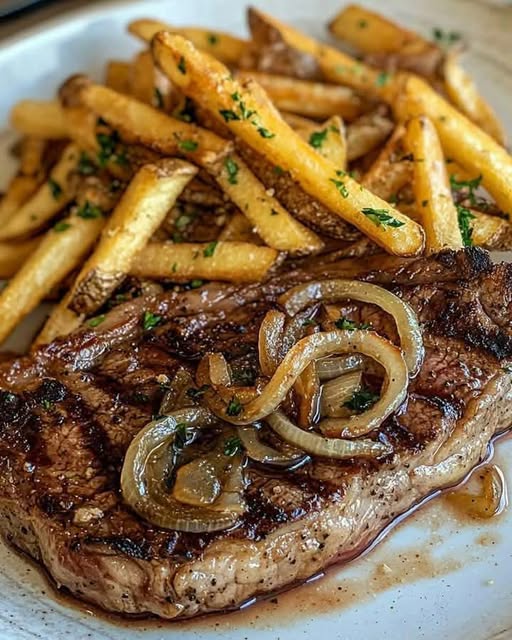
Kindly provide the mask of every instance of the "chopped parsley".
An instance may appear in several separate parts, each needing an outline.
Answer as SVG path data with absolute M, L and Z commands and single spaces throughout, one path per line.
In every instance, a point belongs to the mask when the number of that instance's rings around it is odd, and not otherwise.
M 142 320 L 143 329 L 148 331 L 153 329 L 161 323 L 162 317 L 151 312 L 145 310 Z
M 285 172 L 283 168 L 277 165 L 276 164 L 273 168 L 273 173 L 279 176 L 283 175 Z
M 311 147 L 318 149 L 321 148 L 328 134 L 327 128 L 320 131 L 316 131 L 311 134 L 308 141 Z
M 214 255 L 218 242 L 216 241 L 212 241 L 207 245 L 203 251 L 203 256 L 206 258 L 211 257 Z
M 47 399 L 43 399 L 41 402 L 41 404 L 44 410 L 47 411 L 47 412 L 52 410 L 54 406 L 54 402 L 51 402 L 53 401 Z
M 195 216 L 190 214 L 184 213 L 183 213 L 175 220 L 175 225 L 178 230 L 183 231 L 188 225 L 192 223 L 195 217 Z
M 225 109 L 221 109 L 223 110 L 219 110 L 220 115 L 224 118 L 225 122 L 240 120 L 240 118 L 233 110 Z
M 195 279 L 191 281 L 189 286 L 192 289 L 200 288 L 204 283 L 204 281 L 200 279 Z
M 97 155 L 99 166 L 103 168 L 112 160 L 117 164 L 122 165 L 128 164 L 125 149 L 118 149 L 120 140 L 118 132 L 113 130 L 111 134 L 101 133 L 97 134 L 96 139 L 100 147 Z
M 239 453 L 242 449 L 242 444 L 240 438 L 236 437 L 237 436 L 233 436 L 225 441 L 224 452 L 226 456 L 232 457 Z
M 198 142 L 188 139 L 184 140 L 180 140 L 178 143 L 178 146 L 181 150 L 189 152 L 192 152 L 196 151 L 199 145 Z
M 426 207 L 428 204 L 429 202 L 428 198 L 427 200 L 423 200 L 421 203 L 422 208 L 423 207 Z
M 260 124 L 256 119 L 250 119 L 257 115 L 255 110 L 248 109 L 245 103 L 238 92 L 236 91 L 230 95 L 237 107 L 238 113 L 232 109 L 223 109 L 219 110 L 220 115 L 222 116 L 225 122 L 246 120 L 250 120 L 251 124 L 256 127 L 259 134 L 262 138 L 272 138 L 276 135 L 271 132 Z
M 181 56 L 179 61 L 177 67 L 180 72 L 185 75 L 186 73 L 186 64 L 185 60 L 183 56 Z
M 338 191 L 344 199 L 349 197 L 349 193 L 347 188 L 343 181 L 338 179 L 331 178 L 328 180 L 334 184 Z M 346 175 L 346 172 L 339 170 L 336 173 L 338 177 L 342 177 Z
M 357 329 L 364 330 L 372 329 L 371 324 L 365 323 L 358 324 L 354 321 L 349 319 L 343 316 L 334 323 L 338 329 L 343 330 L 353 331 Z
M 271 216 L 275 216 L 280 214 L 279 213 L 276 209 L 272 208 L 271 209 Z
M 89 320 L 88 325 L 92 328 L 94 328 L 98 326 L 103 323 L 106 318 L 105 314 L 98 316 Z
M 361 29 L 367 28 L 368 26 L 368 21 L 363 19 L 358 21 L 358 26 Z
M 261 137 L 264 138 L 269 139 L 275 137 L 275 134 L 271 132 L 267 129 L 261 126 L 257 128 L 257 130 Z
M 173 444 L 173 448 L 178 449 L 182 449 L 189 443 L 191 439 L 192 433 L 187 423 L 180 423 L 176 425 L 174 436 Z
M 239 170 L 238 164 L 229 156 L 225 159 L 224 163 L 228 176 L 228 182 L 233 185 L 238 183 L 237 175 Z
M 62 195 L 63 191 L 62 187 L 61 186 L 57 181 L 52 178 L 48 178 L 48 186 L 51 192 L 53 198 L 57 200 Z
M 364 387 L 357 391 L 355 391 L 352 396 L 343 406 L 357 413 L 363 413 L 372 407 L 379 399 L 379 394 L 373 392 L 369 389 Z
M 450 46 L 457 42 L 461 40 L 462 36 L 459 32 L 453 31 L 446 31 L 441 28 L 435 27 L 432 32 L 433 38 L 435 42 L 442 46 Z
M 226 414 L 229 416 L 238 416 L 242 412 L 243 406 L 235 395 L 229 402 L 226 409 Z
M 219 37 L 215 34 L 211 33 L 207 35 L 207 39 L 208 43 L 209 44 L 213 46 L 217 44 L 219 40 Z
M 458 180 L 456 176 L 452 174 L 450 177 L 450 184 L 452 189 L 456 191 L 460 191 L 464 189 L 468 189 L 468 198 L 473 205 L 476 204 L 476 199 L 475 192 L 480 186 L 483 178 L 482 174 L 473 179 L 467 180 Z
M 153 100 L 154 106 L 155 106 L 159 109 L 163 109 L 164 107 L 164 99 L 163 95 L 161 91 L 158 87 L 154 87 L 154 95 Z
M 63 221 L 59 221 L 54 225 L 53 230 L 58 233 L 63 232 L 71 228 L 71 224 L 67 222 Z
M 194 388 L 192 387 L 187 390 L 186 394 L 189 398 L 197 400 L 198 399 L 202 398 L 207 390 L 209 389 L 209 385 L 205 384 L 199 388 Z
M 195 119 L 195 114 L 194 103 L 190 98 L 186 97 L 185 98 L 184 104 L 182 109 L 176 113 L 176 117 L 186 122 L 193 122 Z
M 171 268 L 172 273 L 176 273 L 176 272 L 178 268 L 178 267 L 177 263 L 173 263 L 172 267 Z
M 463 245 L 467 247 L 473 245 L 472 235 L 473 233 L 473 229 L 471 225 L 471 221 L 476 217 L 470 210 L 465 207 L 461 205 L 456 205 L 458 217 L 458 222 L 462 238 Z
M 381 71 L 378 75 L 375 82 L 376 86 L 381 87 L 383 87 L 387 85 L 391 77 L 389 73 L 385 71 Z
M 92 175 L 96 173 L 96 167 L 87 153 L 81 152 L 79 160 L 77 167 L 78 172 L 82 175 Z
M 257 375 L 255 370 L 249 366 L 244 368 L 238 369 L 233 370 L 232 375 L 234 381 L 239 384 L 243 386 L 252 386 L 254 383 Z
M 87 199 L 86 202 L 80 207 L 76 213 L 77 216 L 86 219 L 94 219 L 102 217 L 103 213 L 102 209 L 98 206 L 92 203 Z
M 367 208 L 363 208 L 362 213 L 367 217 L 377 226 L 387 226 L 395 228 L 402 227 L 405 223 L 397 219 L 390 215 L 388 210 L 384 209 Z
M 307 319 L 302 322 L 302 326 L 305 327 L 311 326 L 315 326 L 317 325 L 317 321 L 314 319 L 311 318 Z

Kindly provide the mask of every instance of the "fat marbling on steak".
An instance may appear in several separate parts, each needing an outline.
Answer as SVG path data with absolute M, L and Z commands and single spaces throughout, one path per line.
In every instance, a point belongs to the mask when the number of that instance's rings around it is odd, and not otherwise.
M 268 593 L 303 580 L 333 562 L 347 560 L 361 552 L 389 522 L 436 489 L 459 482 L 486 455 L 491 437 L 512 424 L 512 377 L 508 368 L 512 355 L 512 265 L 492 265 L 486 253 L 476 248 L 411 260 L 377 257 L 297 269 L 257 286 L 209 285 L 199 290 L 136 299 L 114 308 L 98 328 L 87 327 L 0 368 L 0 438 L 1 526 L 6 539 L 44 565 L 57 584 L 82 599 L 112 611 L 133 614 L 152 613 L 169 619 L 236 607 L 255 595 Z M 374 435 L 393 444 L 394 453 L 383 461 L 334 461 L 318 458 L 296 470 L 279 475 L 257 465 L 247 467 L 247 511 L 233 531 L 195 534 L 160 529 L 139 518 L 123 501 L 119 489 L 120 471 L 127 445 L 158 408 L 162 395 L 162 374 L 170 378 L 179 365 L 196 366 L 200 356 L 209 351 L 223 351 L 235 369 L 256 364 L 257 329 L 262 318 L 280 293 L 301 281 L 329 277 L 357 277 L 386 286 L 413 305 L 422 324 L 426 354 L 421 371 L 411 383 L 405 404 Z M 349 305 L 346 313 L 393 337 L 393 322 L 373 306 Z M 154 331 L 142 331 L 141 316 L 147 309 L 165 319 Z

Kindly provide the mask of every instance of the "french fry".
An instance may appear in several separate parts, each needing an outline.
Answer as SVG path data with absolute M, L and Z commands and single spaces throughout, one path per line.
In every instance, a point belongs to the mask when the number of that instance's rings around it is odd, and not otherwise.
M 314 82 L 310 82 L 288 77 L 259 72 L 247 71 L 240 71 L 235 75 L 242 84 L 251 78 L 262 86 L 278 109 L 309 117 L 321 119 L 336 115 L 348 120 L 352 120 L 359 116 L 364 110 L 365 106 L 361 98 L 350 88 L 336 85 Z
M 50 173 L 48 181 L 41 186 L 37 191 L 0 230 L 0 240 L 24 237 L 40 229 L 71 202 L 74 196 L 74 188 L 69 176 L 76 167 L 79 159 L 79 151 L 75 144 L 69 144 L 64 150 L 60 159 Z
M 473 245 L 483 247 L 489 249 L 510 249 L 512 238 L 512 225 L 507 220 L 478 211 L 471 209 L 474 218 L 471 225 L 472 229 L 471 238 Z
M 13 216 L 34 193 L 37 189 L 39 185 L 39 181 L 32 176 L 17 175 L 12 178 L 5 193 L 0 203 L 0 229 L 6 225 Z
M 128 29 L 130 33 L 138 37 L 144 41 L 150 43 L 154 35 L 160 31 L 169 31 L 179 34 L 193 42 L 196 47 L 206 52 L 229 65 L 237 65 L 247 48 L 248 42 L 230 34 L 214 30 L 210 30 L 191 27 L 175 27 L 159 21 L 148 19 L 140 19 L 129 24 Z
M 236 211 L 231 217 L 224 227 L 219 236 L 219 241 L 245 242 L 253 244 L 261 245 L 261 240 L 254 231 L 251 223 L 241 212 Z
M 413 117 L 427 115 L 435 125 L 446 156 L 452 159 L 474 175 L 482 175 L 482 183 L 505 213 L 512 213 L 512 156 L 493 139 L 459 112 L 438 94 L 423 80 L 414 76 L 406 76 L 402 83 L 402 90 L 396 94 L 394 102 L 395 115 L 399 120 L 406 121 Z
M 22 140 L 19 171 L 23 176 L 39 176 L 44 172 L 43 159 L 47 143 L 44 139 L 31 136 L 28 136 Z
M 417 34 L 386 18 L 379 14 L 358 5 L 348 5 L 341 10 L 331 21 L 328 26 L 331 33 L 338 38 L 349 44 L 359 51 L 367 54 L 411 53 L 421 53 L 435 46 L 435 45 Z
M 393 122 L 377 110 L 371 113 L 365 114 L 347 126 L 346 138 L 347 140 L 347 158 L 349 162 L 357 159 L 365 155 L 379 146 L 385 141 L 393 129 Z
M 459 226 L 457 210 L 453 200 L 441 146 L 434 125 L 427 117 L 418 117 L 410 120 L 408 124 L 404 140 L 404 146 L 413 155 L 414 179 L 413 186 L 417 208 L 421 213 L 421 220 L 426 236 L 426 251 L 431 254 L 447 248 L 458 249 L 463 246 L 462 236 Z
M 140 101 L 150 105 L 154 105 L 155 95 L 155 68 L 150 51 L 142 51 L 136 55 L 130 69 L 129 84 L 129 94 Z
M 184 189 L 179 198 L 181 202 L 185 202 L 191 204 L 195 204 L 208 207 L 218 207 L 226 204 L 223 194 L 211 185 L 201 181 L 198 179 L 194 179 Z
M 189 42 L 179 36 L 160 32 L 153 40 L 153 51 L 156 61 L 173 82 L 179 86 L 184 93 L 224 119 L 232 131 L 252 147 L 292 174 L 304 190 L 341 218 L 355 226 L 389 252 L 399 255 L 416 255 L 423 250 L 424 237 L 421 227 L 360 186 L 356 181 L 319 154 L 296 134 L 282 119 L 277 111 L 269 107 L 267 99 L 256 99 L 258 87 L 250 82 L 243 86 L 230 76 L 228 70 L 219 62 L 202 54 Z M 186 66 L 186 73 L 182 73 L 178 66 Z
M 0 310 L 2 321 L 0 328 L 0 342 L 4 341 L 20 321 L 34 309 L 56 285 L 78 266 L 96 240 L 104 221 L 100 219 L 84 219 L 74 215 L 69 217 L 47 232 L 40 244 L 29 256 L 0 295 Z
M 379 154 L 377 158 L 362 178 L 361 183 L 363 186 L 386 201 L 390 201 L 393 196 L 398 193 L 403 186 L 409 182 L 412 183 L 413 175 L 411 162 L 407 158 L 402 146 L 402 141 L 405 133 L 405 129 L 402 125 L 398 125 L 392 135 Z
M 134 256 L 141 250 L 159 226 L 185 186 L 198 170 L 187 162 L 168 158 L 153 165 L 146 165 L 139 170 L 125 192 L 104 229 L 96 250 L 83 266 L 72 287 L 51 315 L 37 340 L 38 344 L 52 341 L 55 337 L 68 333 L 78 327 L 85 317 L 92 314 L 104 303 L 115 288 L 124 278 L 128 272 Z
M 221 241 L 209 243 L 189 243 L 153 242 L 146 245 L 136 256 L 130 269 L 131 276 L 177 282 L 186 282 L 196 279 L 216 280 L 232 282 L 255 282 L 263 280 L 278 256 L 278 252 L 271 248 L 243 242 L 228 242 Z
M 303 129 L 307 129 L 315 126 L 319 123 L 314 120 L 288 112 L 280 111 L 280 115 L 291 128 L 295 130 Z
M 374 97 L 382 97 L 387 94 L 387 85 L 391 83 L 391 77 L 362 63 L 354 58 L 330 46 L 323 44 L 269 15 L 252 7 L 248 11 L 248 17 L 251 33 L 263 27 L 272 32 L 272 40 L 276 42 L 281 40 L 282 44 L 305 55 L 314 60 L 320 74 L 324 80 L 337 84 L 345 85 Z
M 46 139 L 63 139 L 69 137 L 65 121 L 64 121 L 61 108 L 57 101 L 46 101 L 24 100 L 17 103 L 11 111 L 10 118 L 12 126 L 19 132 L 29 136 L 33 136 Z
M 125 94 L 130 94 L 130 82 L 132 70 L 132 66 L 129 62 L 118 60 L 109 60 L 106 66 L 105 81 L 106 86 L 115 91 Z
M 0 243 L 0 279 L 9 279 L 13 277 L 29 256 L 36 248 L 42 239 L 38 237 L 16 243 L 10 242 L 6 242 Z
M 321 154 L 324 157 L 341 169 L 346 169 L 347 161 L 347 144 L 345 127 L 343 122 L 339 116 L 333 116 L 321 125 L 316 123 L 311 126 L 296 129 L 299 135 Z
M 453 52 L 446 55 L 443 68 L 444 82 L 446 92 L 452 103 L 467 117 L 504 147 L 506 143 L 506 135 L 502 125 L 493 109 L 480 94 L 471 77 L 466 72 L 460 64 L 458 54 Z
M 233 144 L 204 129 L 174 119 L 142 103 L 95 85 L 91 85 L 81 90 L 84 103 L 117 129 L 122 137 L 129 141 L 140 143 L 167 155 L 180 154 L 203 167 L 212 174 L 222 189 L 248 218 L 255 227 L 257 232 L 269 246 L 279 250 L 295 253 L 307 253 L 317 251 L 322 247 L 322 243 L 314 233 L 295 220 L 255 177 L 242 160 L 230 154 Z M 275 218 L 279 214 L 279 225 Z

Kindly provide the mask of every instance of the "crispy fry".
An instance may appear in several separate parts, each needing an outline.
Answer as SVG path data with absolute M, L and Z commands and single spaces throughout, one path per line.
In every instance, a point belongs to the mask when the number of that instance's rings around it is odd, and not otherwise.
M 220 242 L 207 243 L 176 243 L 168 242 L 150 243 L 138 253 L 131 266 L 130 273 L 135 276 L 145 278 L 170 280 L 176 282 L 186 282 L 196 279 L 218 280 L 232 282 L 255 282 L 263 280 L 278 255 L 277 251 L 268 247 L 259 246 L 245 242 Z
M 138 100 L 147 104 L 157 106 L 155 103 L 155 68 L 150 51 L 142 51 L 136 55 L 130 68 L 129 85 L 129 92 L 121 92 L 128 93 Z
M 130 78 L 132 71 L 132 66 L 130 62 L 119 60 L 109 60 L 106 66 L 105 79 L 106 86 L 117 92 L 126 94 L 130 93 Z
M 348 86 L 374 97 L 381 97 L 387 93 L 387 85 L 392 79 L 387 75 L 384 82 L 382 72 L 366 65 L 346 54 L 330 46 L 323 44 L 269 15 L 251 7 L 248 12 L 251 31 L 257 29 L 257 23 L 265 25 L 267 29 L 272 31 L 273 40 L 280 39 L 284 45 L 306 56 L 309 60 L 313 60 L 320 76 L 327 81 Z
M 261 240 L 254 231 L 251 222 L 241 213 L 236 210 L 228 222 L 227 222 L 219 236 L 219 241 L 245 242 L 260 245 L 262 244 Z
M 34 251 L 41 241 L 39 237 L 16 243 L 10 242 L 4 242 L 0 243 L 0 279 L 9 279 L 13 277 L 33 251 Z
M 305 140 L 323 156 L 341 169 L 346 169 L 347 161 L 347 144 L 345 127 L 343 122 L 339 116 L 334 116 L 319 126 L 316 122 L 311 126 L 298 128 L 297 131 L 301 137 Z
M 74 198 L 74 186 L 70 178 L 70 174 L 76 167 L 79 157 L 78 148 L 73 144 L 69 144 L 63 152 L 61 158 L 50 173 L 49 179 L 38 190 L 15 214 L 0 231 L 0 239 L 4 240 L 26 236 L 38 230 L 46 224 Z
M 32 176 L 17 175 L 12 178 L 4 195 L 0 202 L 0 229 L 5 226 L 12 217 L 35 192 L 39 185 L 39 181 Z
M 391 198 L 396 195 L 405 184 L 412 181 L 412 166 L 405 153 L 402 146 L 402 141 L 405 133 L 405 129 L 402 125 L 398 125 L 389 140 L 383 148 L 375 161 L 361 180 L 363 186 L 386 201 L 390 201 Z
M 241 71 L 236 74 L 237 79 L 242 83 L 252 78 L 262 86 L 278 109 L 287 111 L 301 115 L 320 119 L 338 115 L 348 120 L 353 120 L 364 111 L 365 106 L 361 98 L 351 88 L 316 82 L 310 82 L 282 76 L 252 71 Z
M 438 94 L 423 80 L 414 76 L 408 76 L 404 78 L 402 91 L 395 96 L 394 110 L 398 119 L 404 121 L 419 115 L 427 115 L 435 125 L 445 154 L 474 175 L 482 175 L 482 184 L 494 198 L 499 207 L 506 213 L 512 213 L 512 156 L 488 135 L 460 113 Z
M 458 53 L 451 52 L 445 56 L 443 71 L 446 92 L 452 103 L 473 122 L 487 133 L 503 146 L 507 143 L 505 131 L 495 112 L 478 91 L 473 81 L 460 64 Z
M 298 136 L 280 117 L 276 110 L 269 108 L 267 99 L 257 99 L 258 87 L 250 82 L 244 87 L 230 77 L 228 70 L 219 62 L 202 54 L 180 36 L 159 32 L 153 41 L 153 51 L 159 65 L 183 92 L 226 121 L 231 130 L 253 148 L 263 153 L 286 170 L 291 171 L 304 190 L 346 221 L 353 224 L 387 250 L 398 255 L 415 255 L 422 251 L 424 241 L 422 229 L 415 223 L 366 190 L 332 163 L 321 156 Z M 186 74 L 182 73 L 178 67 L 181 60 L 185 60 Z
M 408 124 L 404 140 L 404 144 L 407 150 L 413 154 L 414 180 L 413 185 L 417 209 L 421 212 L 421 219 L 426 237 L 426 249 L 428 253 L 434 253 L 447 248 L 458 249 L 463 246 L 462 235 L 459 227 L 457 210 L 453 200 L 441 146 L 434 125 L 427 117 L 418 117 L 411 120 Z
M 373 112 L 362 116 L 352 123 L 348 125 L 346 134 L 347 142 L 347 155 L 348 161 L 353 161 L 365 155 L 376 148 L 384 142 L 393 129 L 393 122 L 377 110 Z
M 233 147 L 232 143 L 194 125 L 175 120 L 148 106 L 120 94 L 116 94 L 103 87 L 92 85 L 82 91 L 83 101 L 118 130 L 122 137 L 145 145 L 166 154 L 178 153 L 205 168 L 213 175 L 222 189 L 249 219 L 265 242 L 275 249 L 297 253 L 306 253 L 319 250 L 322 244 L 316 235 L 294 219 L 254 176 L 242 160 L 229 154 Z M 275 220 L 274 215 L 279 215 L 279 226 Z M 194 144 L 183 146 L 186 141 Z
M 10 115 L 11 124 L 18 131 L 26 135 L 47 139 L 61 139 L 69 137 L 67 127 L 62 115 L 62 111 L 58 102 L 54 101 L 46 101 L 24 100 L 17 103 L 13 108 Z
M 28 136 L 22 140 L 21 150 L 19 172 L 25 176 L 40 176 L 44 171 L 44 164 L 43 159 L 47 143 L 44 139 L 31 136 Z
M 4 341 L 19 322 L 39 304 L 51 290 L 56 285 L 78 266 L 96 240 L 103 224 L 102 219 L 84 219 L 74 215 L 67 218 L 54 228 L 48 231 L 39 245 L 27 259 L 5 289 L 0 295 L 0 312 L 2 319 L 0 327 L 0 342 Z
M 149 43 L 157 32 L 162 31 L 169 31 L 179 34 L 193 42 L 196 47 L 206 52 L 220 60 L 226 64 L 233 65 L 237 65 L 248 45 L 247 41 L 236 37 L 230 34 L 214 30 L 210 30 L 191 27 L 175 27 L 159 21 L 148 19 L 140 19 L 129 24 L 128 29 L 130 33 Z
M 96 250 L 82 268 L 71 289 L 51 315 L 38 339 L 38 343 L 50 341 L 59 335 L 67 334 L 78 326 L 84 318 L 94 313 L 106 300 L 115 288 L 124 278 L 128 272 L 134 256 L 141 250 L 159 226 L 185 186 L 196 173 L 197 169 L 188 163 L 178 160 L 170 159 L 160 161 L 156 164 L 142 167 L 131 182 L 106 225 Z
M 281 116 L 290 127 L 295 130 L 301 129 L 307 129 L 316 126 L 319 122 L 289 112 L 281 111 L 280 114 Z
M 428 50 L 435 45 L 417 34 L 386 18 L 379 14 L 358 5 L 347 5 L 331 21 L 328 26 L 331 33 L 363 53 L 394 53 L 401 52 L 405 54 L 413 53 L 418 54 Z

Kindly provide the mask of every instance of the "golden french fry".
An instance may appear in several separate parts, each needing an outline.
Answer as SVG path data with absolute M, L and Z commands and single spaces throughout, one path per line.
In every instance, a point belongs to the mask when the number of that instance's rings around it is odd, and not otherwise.
M 29 256 L 0 295 L 0 312 L 2 319 L 0 326 L 0 342 L 4 341 L 20 321 L 34 309 L 54 287 L 78 266 L 96 240 L 103 224 L 102 219 L 86 219 L 73 215 L 67 218 L 48 231 L 39 245 Z
M 9 279 L 13 277 L 27 259 L 33 252 L 40 242 L 41 238 L 39 237 L 15 243 L 11 242 L 0 242 L 0 279 Z
M 416 116 L 426 115 L 431 119 L 436 128 L 446 156 L 452 159 L 474 175 L 482 175 L 482 183 L 505 213 L 512 214 L 512 156 L 493 139 L 454 108 L 423 80 L 412 75 L 403 78 L 402 89 L 395 97 L 394 108 L 397 119 L 404 121 Z
M 76 167 L 79 159 L 79 151 L 75 144 L 69 144 L 64 150 L 60 159 L 50 173 L 48 180 L 37 191 L 9 220 L 0 230 L 0 240 L 4 240 L 26 236 L 40 229 L 46 224 L 58 213 L 70 203 L 74 196 L 74 185 L 70 179 L 70 175 Z
M 134 256 L 141 250 L 159 226 L 185 186 L 196 173 L 197 169 L 188 163 L 174 159 L 160 161 L 153 165 L 146 165 L 139 170 L 125 192 L 104 229 L 97 248 L 82 268 L 72 287 L 51 315 L 37 340 L 38 344 L 48 342 L 60 335 L 66 334 L 78 327 L 85 317 L 92 314 L 104 303 L 115 288 L 124 278 L 128 272 Z
M 483 247 L 487 249 L 502 249 L 509 250 L 512 244 L 512 225 L 506 220 L 502 218 L 471 209 L 474 218 L 471 222 L 472 233 L 471 238 L 473 245 Z
M 120 135 L 128 141 L 137 142 L 167 155 L 180 154 L 203 167 L 211 173 L 223 190 L 254 225 L 257 232 L 269 246 L 279 250 L 295 253 L 307 253 L 317 251 L 322 247 L 322 243 L 314 233 L 295 220 L 255 177 L 241 159 L 230 155 L 234 144 L 204 129 L 172 118 L 150 107 L 128 97 L 117 94 L 103 87 L 91 85 L 84 88 L 81 93 L 84 103 L 119 131 Z M 275 218 L 279 214 L 279 225 Z
M 260 245 L 262 244 L 261 240 L 254 231 L 251 223 L 241 212 L 236 211 L 231 217 L 224 227 L 219 236 L 219 241 L 245 242 Z
M 206 52 L 227 64 L 237 65 L 240 59 L 245 52 L 248 44 L 247 41 L 236 37 L 230 34 L 219 31 L 190 27 L 175 27 L 159 21 L 148 19 L 140 19 L 129 24 L 128 28 L 129 32 L 146 42 L 150 42 L 155 34 L 160 31 L 169 31 L 179 34 L 193 42 L 196 47 Z
M 321 119 L 336 115 L 352 121 L 364 111 L 365 106 L 361 98 L 350 88 L 337 85 L 305 81 L 288 77 L 253 71 L 239 71 L 236 75 L 237 79 L 243 83 L 251 78 L 262 86 L 278 109 L 287 111 L 309 117 Z
M 375 53 L 420 53 L 436 46 L 422 37 L 377 13 L 358 5 L 348 5 L 341 10 L 331 21 L 328 26 L 331 33 L 352 46 L 361 52 L 370 54 Z
M 506 143 L 506 135 L 504 129 L 495 112 L 479 92 L 471 77 L 460 64 L 458 54 L 452 52 L 446 55 L 443 68 L 444 81 L 446 92 L 452 103 L 466 116 L 504 147 Z
M 347 144 L 345 127 L 343 122 L 339 116 L 334 116 L 320 125 L 316 123 L 310 126 L 297 129 L 297 133 L 323 156 L 341 169 L 346 169 L 347 161 Z
M 361 181 L 363 186 L 384 200 L 389 201 L 408 183 L 412 183 L 413 174 L 411 162 L 408 160 L 407 155 L 403 150 L 402 141 L 405 133 L 405 129 L 402 125 L 398 125 L 390 138 L 381 151 L 377 158 L 363 177 Z
M 18 175 L 12 178 L 4 195 L 0 202 L 0 229 L 5 226 L 24 204 L 35 192 L 40 184 L 39 180 L 32 176 Z
M 28 136 L 22 140 L 19 173 L 25 176 L 39 176 L 44 170 L 44 163 L 43 161 L 47 143 L 44 139 L 31 136 Z
M 155 95 L 155 68 L 151 53 L 148 51 L 142 51 L 136 55 L 130 69 L 129 84 L 129 94 L 140 101 L 150 105 L 154 105 Z
M 26 135 L 47 139 L 61 139 L 69 137 L 68 131 L 62 113 L 61 107 L 57 101 L 46 101 L 24 100 L 17 103 L 13 108 L 10 115 L 11 124 L 18 131 Z
M 271 248 L 243 242 L 228 242 L 221 241 L 208 243 L 189 243 L 153 242 L 146 245 L 136 256 L 130 269 L 131 274 L 138 277 L 179 282 L 186 282 L 196 279 L 216 280 L 232 282 L 257 282 L 263 280 L 278 256 L 278 252 Z
M 335 84 L 342 84 L 375 97 L 381 97 L 387 94 L 387 85 L 391 83 L 391 76 L 366 65 L 333 47 L 323 44 L 269 15 L 254 8 L 249 8 L 248 15 L 251 32 L 264 27 L 272 32 L 273 40 L 276 41 L 280 40 L 282 44 L 305 55 L 314 60 L 320 76 L 324 79 Z
M 404 146 L 413 155 L 414 179 L 413 186 L 417 210 L 421 212 L 421 220 L 426 236 L 426 249 L 428 253 L 434 253 L 447 248 L 458 249 L 463 246 L 463 240 L 459 226 L 457 209 L 453 200 L 440 142 L 433 124 L 427 117 L 418 117 L 410 120 L 408 124 L 404 140 Z
M 118 60 L 109 60 L 106 66 L 105 81 L 106 86 L 115 91 L 126 94 L 130 94 L 130 83 L 132 71 L 132 66 L 130 62 Z
M 295 130 L 304 129 L 315 127 L 318 123 L 314 120 L 288 112 L 280 111 L 280 115 L 291 128 Z
M 422 251 L 424 240 L 423 231 L 417 224 L 365 189 L 343 171 L 319 154 L 296 134 L 269 105 L 267 100 L 257 100 L 250 81 L 245 87 L 229 76 L 229 72 L 221 63 L 201 53 L 189 42 L 177 35 L 158 33 L 153 40 L 153 52 L 160 67 L 182 91 L 224 120 L 232 131 L 252 147 L 292 174 L 304 190 L 341 218 L 355 226 L 388 251 L 400 255 L 416 255 Z M 179 69 L 185 65 L 185 74 Z
M 347 155 L 348 161 L 352 161 L 365 155 L 382 144 L 393 130 L 393 122 L 377 110 L 364 115 L 348 125 L 346 134 L 347 142 Z

